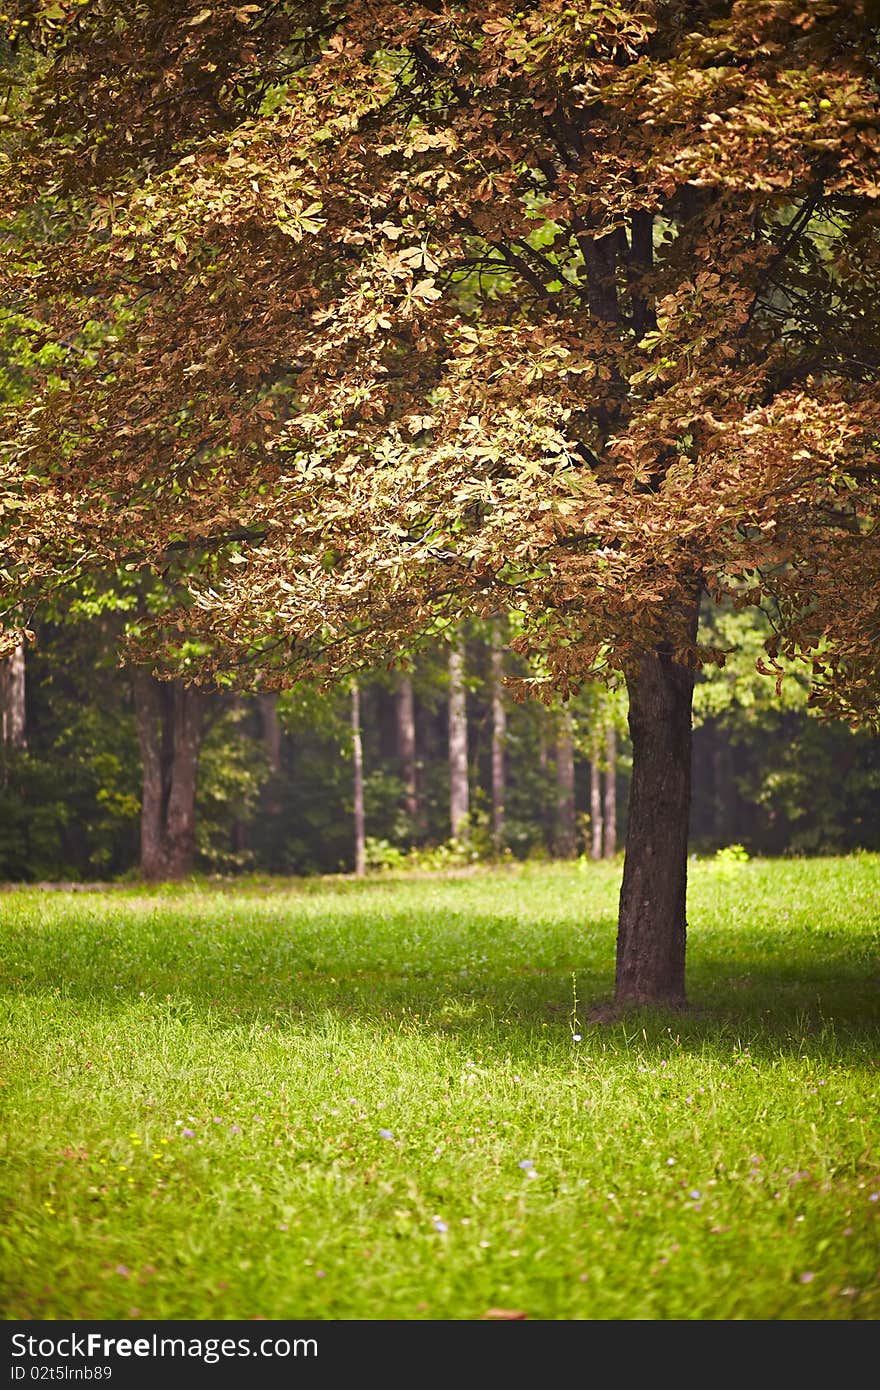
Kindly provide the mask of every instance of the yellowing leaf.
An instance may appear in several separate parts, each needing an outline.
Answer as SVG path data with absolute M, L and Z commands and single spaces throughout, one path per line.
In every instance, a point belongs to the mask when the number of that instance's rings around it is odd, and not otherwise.
M 413 296 L 427 302 L 432 302 L 437 300 L 442 297 L 442 292 L 437 288 L 433 279 L 424 279 L 416 284 L 413 288 L 412 293 Z

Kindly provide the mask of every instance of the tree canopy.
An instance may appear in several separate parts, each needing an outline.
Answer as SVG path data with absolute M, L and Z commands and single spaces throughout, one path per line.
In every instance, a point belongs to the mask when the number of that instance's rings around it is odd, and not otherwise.
M 160 563 L 174 546 L 213 552 L 185 621 L 211 638 L 206 671 L 256 656 L 262 667 L 328 669 L 424 626 L 427 613 L 519 608 L 562 678 L 591 670 L 601 649 L 616 666 L 666 637 L 687 660 L 702 660 L 682 615 L 697 589 L 769 606 L 780 635 L 769 653 L 808 656 L 838 708 L 868 714 L 876 702 L 876 513 L 878 192 L 877 31 L 862 6 L 779 2 L 599 4 L 428 4 L 116 5 L 93 1 L 15 6 L 11 32 L 30 74 L 12 106 L 5 146 L 6 289 L 39 345 L 67 349 L 34 394 L 8 413 L 3 449 L 7 579 L 52 583 L 83 562 Z

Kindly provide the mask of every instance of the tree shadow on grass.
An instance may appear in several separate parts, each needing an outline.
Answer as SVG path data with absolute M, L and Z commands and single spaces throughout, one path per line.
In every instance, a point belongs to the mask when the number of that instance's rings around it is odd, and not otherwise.
M 189 927 L 187 936 L 154 922 L 152 934 L 133 919 L 100 935 L 79 933 L 71 923 L 44 925 L 37 940 L 19 936 L 17 953 L 3 974 L 9 994 L 53 992 L 78 1008 L 111 1012 L 134 1005 L 209 1028 L 296 1030 L 326 1016 L 385 1032 L 405 1027 L 458 1039 L 464 1048 L 571 1046 L 574 1032 L 607 1051 L 669 1047 L 670 1035 L 687 1052 L 742 1042 L 755 1057 L 795 1052 L 827 1060 L 864 1059 L 866 1044 L 875 1049 L 880 1025 L 876 961 L 866 956 L 863 942 L 839 931 L 799 952 L 795 943 L 784 959 L 752 935 L 743 940 L 738 953 L 698 939 L 691 947 L 689 972 L 690 1008 L 681 1011 L 640 1009 L 597 1023 L 593 1011 L 612 996 L 615 924 L 609 916 L 572 931 L 562 923 L 520 929 L 503 913 L 451 932 L 449 912 L 421 910 L 416 931 L 404 917 L 395 925 L 386 918 L 326 934 L 267 923 Z

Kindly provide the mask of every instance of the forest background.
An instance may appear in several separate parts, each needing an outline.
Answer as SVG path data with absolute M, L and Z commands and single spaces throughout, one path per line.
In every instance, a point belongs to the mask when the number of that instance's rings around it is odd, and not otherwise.
M 377 670 L 359 683 L 366 868 L 446 868 L 490 859 L 610 858 L 624 842 L 630 764 L 625 695 L 591 685 L 570 703 L 512 700 L 499 681 L 499 654 L 489 625 L 475 620 L 462 635 L 464 711 L 451 712 L 464 726 L 467 822 L 452 836 L 451 804 L 456 768 L 450 757 L 450 642 L 437 639 L 410 673 Z M 91 592 L 38 626 L 35 645 L 4 662 L 2 776 L 0 791 L 0 876 L 9 881 L 114 879 L 140 876 L 144 770 L 131 668 L 119 667 L 115 644 L 126 615 L 120 594 Z M 750 615 L 730 613 L 714 620 L 735 627 L 740 649 L 731 667 L 708 670 L 697 683 L 691 847 L 699 855 L 737 844 L 750 854 L 817 854 L 880 849 L 880 752 L 876 736 L 808 713 L 805 686 L 793 674 L 784 682 L 782 702 L 755 668 L 765 634 Z M 351 690 L 300 685 L 279 694 L 199 693 L 199 753 L 191 768 L 195 837 L 185 868 L 205 874 L 305 874 L 351 872 L 356 868 L 355 776 Z M 163 682 L 168 709 L 184 687 Z M 524 663 L 505 651 L 506 670 L 522 673 Z

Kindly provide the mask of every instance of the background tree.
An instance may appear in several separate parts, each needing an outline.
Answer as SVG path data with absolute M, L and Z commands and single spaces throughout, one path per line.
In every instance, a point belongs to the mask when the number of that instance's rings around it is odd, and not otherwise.
M 572 714 L 568 707 L 564 706 L 557 713 L 556 755 L 557 807 L 556 838 L 556 853 L 561 858 L 572 858 L 577 851 L 576 807 L 575 798 L 575 743 Z
M 590 855 L 595 860 L 602 859 L 604 825 L 603 820 L 601 732 L 600 728 L 594 728 L 591 732 L 589 748 L 590 756 Z
M 352 744 L 353 785 L 354 869 L 356 876 L 361 877 L 366 873 L 366 846 L 365 823 L 363 748 L 361 724 L 360 688 L 357 681 L 352 681 L 351 686 L 351 722 Z
M 161 682 L 144 668 L 135 668 L 132 673 L 135 712 L 143 771 L 141 822 L 141 867 L 145 878 L 155 881 L 185 877 L 193 872 L 196 850 L 196 791 L 199 756 L 203 731 L 204 697 L 197 688 L 186 686 L 180 679 Z
M 505 842 L 505 809 L 506 787 L 505 754 L 507 719 L 504 698 L 504 665 L 503 636 L 499 620 L 493 619 L 490 628 L 491 674 L 491 791 L 493 844 L 497 854 L 503 850 Z
M 614 858 L 617 848 L 617 731 L 613 723 L 608 722 L 605 732 L 605 757 L 603 811 L 603 852 L 606 859 Z
M 2 742 L 18 750 L 27 746 L 26 690 L 26 662 L 24 642 L 20 642 L 0 664 L 0 735 Z
M 468 834 L 468 820 L 470 812 L 468 752 L 467 702 L 464 663 L 464 645 L 459 637 L 449 647 L 449 685 L 448 708 L 449 734 L 449 784 L 450 828 L 453 838 L 466 838 Z
M 396 693 L 397 727 L 397 754 L 401 769 L 405 792 L 404 797 L 404 809 L 413 831 L 417 831 L 420 820 L 414 691 L 411 675 L 404 673 L 399 677 Z
M 95 879 L 138 874 L 142 776 L 129 670 L 116 663 L 116 616 L 84 601 L 77 612 L 39 623 L 29 653 L 27 749 L 4 748 L 0 757 L 0 879 Z M 785 676 L 780 699 L 753 666 L 766 634 L 745 612 L 716 615 L 717 636 L 740 646 L 728 669 L 706 668 L 695 686 L 695 775 L 690 844 L 702 854 L 739 842 L 752 854 L 817 853 L 880 848 L 880 739 L 808 712 L 806 687 L 794 667 Z M 217 875 L 250 870 L 277 874 L 353 871 L 353 765 L 346 692 L 299 686 L 269 698 L 276 720 L 270 752 L 265 743 L 265 697 L 201 691 L 206 716 L 196 791 L 196 870 Z M 393 864 L 411 850 L 427 865 L 449 836 L 446 645 L 423 653 L 412 672 L 420 771 L 426 790 L 425 825 L 416 832 L 401 807 L 404 788 L 396 755 L 396 678 L 380 671 L 362 676 L 365 811 L 370 865 Z M 536 700 L 508 705 L 506 850 L 519 860 L 547 858 L 555 849 L 556 763 L 541 756 L 541 734 L 556 715 Z M 476 805 L 491 804 L 492 683 L 490 654 L 478 632 L 468 644 L 473 760 L 471 770 Z M 590 810 L 586 750 L 596 718 L 626 722 L 625 701 L 592 685 L 568 702 L 577 720 L 578 748 L 574 794 L 579 826 Z M 476 823 L 469 855 L 493 853 L 488 820 Z M 618 779 L 622 792 L 628 783 L 629 744 L 623 732 L 618 737 Z M 513 676 L 529 674 L 521 658 L 510 657 Z

